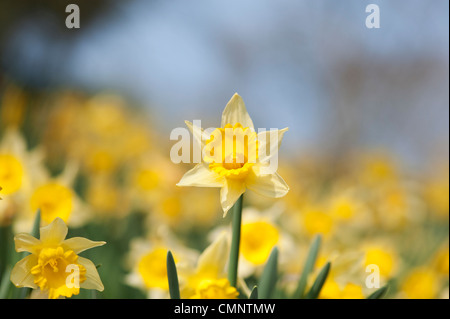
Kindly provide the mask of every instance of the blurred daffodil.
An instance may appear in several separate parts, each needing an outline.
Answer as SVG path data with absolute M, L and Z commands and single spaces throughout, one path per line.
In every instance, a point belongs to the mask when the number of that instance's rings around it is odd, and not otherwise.
M 168 298 L 169 296 L 166 261 L 168 250 L 172 251 L 178 268 L 188 267 L 197 257 L 197 253 L 181 244 L 169 230 L 166 226 L 159 227 L 145 238 L 136 238 L 131 241 L 130 247 L 130 251 L 127 257 L 127 266 L 131 271 L 126 278 L 126 283 L 143 291 L 146 292 L 148 298 L 152 299 L 157 298 Z
M 57 218 L 48 225 L 40 228 L 40 239 L 37 239 L 30 235 L 25 233 L 18 234 L 14 237 L 16 252 L 29 252 L 31 254 L 19 261 L 14 267 L 11 273 L 11 280 L 16 287 L 29 287 L 35 289 L 39 289 L 48 295 L 48 298 L 53 299 L 60 297 L 68 297 L 79 294 L 80 288 L 103 291 L 104 287 L 94 264 L 88 259 L 79 256 L 78 254 L 88 249 L 104 245 L 104 241 L 92 241 L 85 238 L 75 237 L 69 239 L 65 239 L 68 229 L 62 219 Z
M 2 187 L 2 195 L 4 202 L 0 207 L 0 225 L 10 223 L 11 219 L 22 210 L 26 195 L 30 192 L 34 184 L 45 175 L 45 168 L 43 164 L 43 154 L 42 149 L 38 147 L 31 151 L 27 151 L 27 146 L 24 138 L 16 128 L 9 128 L 4 131 L 3 139 L 0 142 L 0 184 Z
M 208 299 L 237 299 L 239 294 L 235 287 L 232 287 L 227 279 L 226 268 L 225 268 L 229 251 L 229 244 L 226 234 L 221 234 L 212 244 L 205 249 L 198 259 L 196 266 L 180 270 L 180 282 L 181 298 Z
M 221 187 L 220 199 L 223 211 L 225 216 L 229 210 L 243 193 L 248 189 L 265 196 L 277 198 L 283 196 L 288 192 L 289 188 L 285 182 L 277 172 L 263 173 L 264 169 L 270 159 L 278 150 L 283 136 L 287 129 L 277 130 L 277 140 L 268 138 L 268 131 L 256 133 L 252 121 L 240 96 L 236 93 L 227 104 L 222 115 L 221 127 L 217 128 L 209 135 L 201 129 L 186 121 L 186 123 L 201 147 L 204 155 L 202 161 L 184 175 L 177 185 L 182 186 L 215 187 Z
M 434 270 L 428 267 L 421 267 L 412 270 L 403 281 L 401 285 L 401 292 L 404 297 L 411 299 L 432 299 L 438 297 L 439 287 L 439 278 Z
M 24 199 L 25 204 L 22 210 L 18 215 L 14 225 L 17 232 L 22 232 L 27 229 L 30 229 L 34 219 L 33 215 L 39 208 L 41 212 L 41 225 L 47 225 L 58 217 L 72 227 L 78 227 L 86 223 L 88 219 L 92 217 L 87 206 L 76 193 L 73 189 L 72 185 L 78 172 L 78 166 L 73 162 L 69 162 L 59 176 L 51 177 L 47 171 L 41 177 L 35 181 L 34 187 L 27 192 Z
M 364 249 L 365 251 L 365 255 L 364 266 L 375 265 L 378 267 L 380 275 L 386 279 L 390 279 L 395 273 L 398 268 L 398 258 L 397 254 L 393 248 L 392 250 L 392 245 L 383 245 L 374 243 L 372 244 L 367 244 Z
M 365 298 L 362 287 L 353 283 L 346 283 L 345 285 L 341 285 L 332 279 L 334 278 L 328 278 L 325 283 L 320 293 L 319 298 L 324 299 L 363 299 Z

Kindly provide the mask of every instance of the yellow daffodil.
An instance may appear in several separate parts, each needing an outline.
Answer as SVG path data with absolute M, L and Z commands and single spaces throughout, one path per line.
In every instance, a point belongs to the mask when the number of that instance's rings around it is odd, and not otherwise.
M 104 241 L 92 241 L 85 238 L 75 237 L 69 239 L 65 239 L 68 229 L 62 219 L 57 218 L 47 226 L 40 228 L 40 240 L 28 234 L 24 233 L 17 234 L 14 238 L 15 242 L 15 248 L 17 252 L 29 252 L 31 254 L 21 260 L 16 264 L 11 273 L 11 280 L 16 287 L 29 287 L 35 289 L 39 289 L 43 292 L 47 293 L 50 299 L 54 299 L 61 296 L 68 297 L 79 294 L 79 288 L 103 291 L 104 287 L 99 276 L 95 265 L 88 259 L 79 256 L 78 254 L 88 249 L 104 245 Z
M 447 240 L 446 244 L 439 249 L 435 254 L 434 259 L 433 257 L 432 263 L 437 272 L 440 274 L 448 277 L 449 275 L 449 254 L 448 237 Z
M 302 225 L 307 234 L 313 236 L 317 234 L 321 234 L 327 237 L 331 235 L 335 229 L 334 221 L 332 217 L 326 208 L 321 207 L 321 205 L 312 205 L 312 206 L 305 208 L 302 214 L 303 218 Z
M 327 278 L 327 279 L 320 293 L 319 298 L 324 299 L 365 299 L 362 287 L 353 283 L 349 282 L 344 285 L 340 285 L 335 281 L 331 278 Z
M 38 147 L 31 151 L 27 151 L 27 146 L 24 138 L 16 128 L 7 128 L 4 133 L 0 142 L 0 184 L 2 187 L 2 196 L 4 201 L 0 208 L 0 225 L 9 224 L 14 216 L 23 210 L 24 197 L 32 188 L 35 181 L 41 179 L 45 174 L 45 169 L 43 163 L 43 151 Z
M 431 299 L 436 298 L 439 291 L 439 286 L 440 284 L 439 279 L 435 271 L 427 267 L 422 267 L 413 270 L 404 280 L 401 286 L 401 292 L 406 298 L 413 299 Z
M 179 243 L 167 227 L 160 227 L 154 232 L 149 234 L 147 238 L 139 238 L 133 239 L 130 245 L 130 251 L 127 257 L 127 265 L 131 270 L 126 279 L 126 283 L 147 293 L 149 299 L 169 298 L 169 295 L 166 260 L 168 250 L 172 251 L 176 263 L 178 268 L 186 267 L 191 263 L 196 260 L 198 254 Z
M 237 299 L 239 294 L 235 287 L 231 286 L 227 278 L 225 267 L 229 250 L 228 240 L 226 234 L 222 234 L 209 246 L 208 246 L 198 259 L 196 267 L 192 269 L 180 269 L 181 298 L 205 299 Z
M 1 142 L 0 143 L 0 183 L 3 188 L 3 194 L 8 195 L 12 195 L 20 191 L 26 190 L 30 187 L 35 176 L 39 178 L 44 174 L 44 170 L 42 162 L 43 158 L 43 154 L 41 149 L 36 149 L 32 151 L 27 151 L 27 146 L 25 141 L 19 131 L 13 128 L 9 128 L 5 132 Z
M 390 278 L 395 272 L 398 266 L 398 260 L 397 255 L 394 250 L 387 245 L 373 244 L 365 246 L 365 267 L 370 265 L 374 265 L 378 266 L 381 276 L 385 278 Z
M 252 121 L 240 96 L 236 93 L 227 104 L 222 115 L 221 127 L 217 128 L 209 135 L 203 130 L 186 121 L 187 125 L 200 145 L 204 155 L 201 162 L 185 174 L 177 185 L 182 186 L 221 187 L 220 195 L 222 208 L 225 216 L 229 210 L 243 193 L 248 189 L 265 196 L 277 198 L 284 196 L 290 189 L 278 173 L 274 172 L 269 173 L 263 171 L 271 157 L 278 151 L 282 138 L 287 128 L 276 131 L 277 139 L 269 138 L 269 131 L 256 133 Z
M 14 228 L 16 232 L 22 232 L 32 227 L 35 212 L 39 209 L 41 212 L 41 226 L 47 225 L 58 217 L 60 218 L 71 227 L 78 227 L 86 223 L 88 219 L 92 217 L 87 206 L 76 193 L 73 189 L 72 185 L 78 172 L 78 165 L 72 162 L 66 164 L 65 168 L 59 176 L 51 177 L 47 171 L 46 173 L 34 182 L 35 186 L 25 194 L 22 210 L 16 217 Z

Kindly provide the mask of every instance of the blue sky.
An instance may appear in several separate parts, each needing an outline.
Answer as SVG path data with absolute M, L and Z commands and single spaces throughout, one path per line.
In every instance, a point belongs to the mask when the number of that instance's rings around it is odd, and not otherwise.
M 338 121 L 344 119 L 343 127 L 358 127 L 358 144 L 388 147 L 407 157 L 414 157 L 431 150 L 448 132 L 448 29 L 448 1 L 294 1 L 253 0 L 249 1 L 140 1 L 115 2 L 115 8 L 92 25 L 64 52 L 63 61 L 52 76 L 59 83 L 97 90 L 112 89 L 128 93 L 150 108 L 168 129 L 182 125 L 184 120 L 204 119 L 207 125 L 218 124 L 223 107 L 235 91 L 242 95 L 257 127 L 291 127 L 286 139 L 289 146 L 301 150 L 325 145 L 341 126 Z M 54 56 L 61 58 L 61 44 L 54 40 L 45 24 L 39 27 L 32 23 L 20 25 L 11 43 L 21 52 L 17 69 L 33 70 L 34 65 L 48 65 Z M 381 29 L 365 28 L 366 6 L 371 3 L 379 4 Z M 354 98 L 346 96 L 352 91 L 338 81 L 355 67 L 358 91 Z M 425 65 L 426 73 L 410 71 L 417 65 Z M 341 119 L 335 113 L 345 114 Z

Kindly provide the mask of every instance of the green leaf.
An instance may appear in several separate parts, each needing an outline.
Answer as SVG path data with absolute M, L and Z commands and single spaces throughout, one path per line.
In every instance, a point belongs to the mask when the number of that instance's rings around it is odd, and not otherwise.
M 319 251 L 321 243 L 321 236 L 317 235 L 314 239 L 312 243 L 304 266 L 303 271 L 299 280 L 297 288 L 293 295 L 293 298 L 298 299 L 303 298 L 305 289 L 307 284 L 307 280 L 309 275 L 313 270 Z
M 257 286 L 253 286 L 255 287 L 253 288 L 249 297 L 249 299 L 258 299 L 258 290 Z
M 274 247 L 267 262 L 262 274 L 258 287 L 258 299 L 268 299 L 271 295 L 274 290 L 276 284 L 277 278 L 277 274 L 278 252 L 278 248 Z
M 41 212 L 38 208 L 32 229 L 30 235 L 36 238 L 39 238 L 40 227 L 41 221 Z M 13 294 L 14 299 L 25 299 L 30 294 L 31 290 L 31 288 L 25 287 L 23 288 L 19 288 L 15 290 L 14 291 L 14 296 Z M 23 258 L 30 254 L 28 252 L 24 252 L 21 254 L 21 258 Z
M 167 257 L 167 272 L 169 288 L 169 291 L 171 299 L 180 299 L 180 295 L 178 278 L 177 271 L 174 259 L 172 253 L 168 250 Z
M 0 283 L 0 299 L 6 299 L 10 289 L 11 283 L 9 277 L 10 279 L 10 270 L 12 270 L 8 267 L 4 273 Z
M 377 290 L 369 296 L 368 295 L 367 299 L 379 299 L 383 298 L 386 294 L 388 290 L 388 286 L 387 285 Z
M 321 270 L 309 292 L 307 293 L 306 298 L 307 299 L 317 299 L 329 273 L 331 267 L 331 263 L 329 261 Z

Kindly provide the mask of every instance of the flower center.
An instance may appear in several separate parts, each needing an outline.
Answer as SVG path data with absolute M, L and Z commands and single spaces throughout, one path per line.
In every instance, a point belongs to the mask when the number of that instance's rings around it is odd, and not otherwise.
M 33 211 L 40 209 L 41 211 L 41 218 L 47 223 L 51 223 L 57 216 L 67 222 L 72 210 L 73 195 L 70 189 L 60 184 L 52 182 L 41 186 L 36 189 L 31 198 L 31 207 Z
M 394 259 L 391 253 L 380 248 L 374 247 L 367 250 L 365 264 L 368 265 L 374 264 L 378 266 L 382 276 L 388 276 L 392 273 L 394 266 Z
M 16 157 L 9 154 L 0 154 L 0 184 L 3 188 L 2 193 L 6 195 L 11 194 L 19 190 L 22 184 L 23 174 L 24 176 L 23 168 L 21 164 Z
M 39 286 L 41 290 L 48 290 L 50 299 L 55 299 L 61 296 L 70 297 L 79 294 L 79 284 L 86 280 L 86 268 L 78 263 L 78 256 L 71 250 L 64 251 L 64 249 L 60 246 L 56 248 L 45 248 L 40 251 L 37 265 L 31 268 L 31 273 L 34 277 L 35 284 Z
M 159 288 L 167 290 L 168 288 L 168 284 L 166 264 L 167 253 L 167 249 L 163 248 L 157 248 L 142 257 L 138 264 L 138 271 L 142 278 L 147 288 Z
M 196 293 L 191 299 L 237 299 L 239 294 L 235 287 L 231 287 L 229 281 L 225 278 L 215 280 L 202 280 L 197 288 Z
M 137 187 L 142 190 L 146 191 L 153 190 L 157 188 L 160 182 L 160 177 L 157 171 L 148 169 L 144 169 L 136 173 L 135 179 L 134 181 Z
M 312 209 L 306 211 L 303 215 L 303 220 L 304 226 L 307 232 L 311 235 L 315 234 L 320 233 L 324 235 L 327 235 L 331 233 L 333 229 L 333 219 L 326 213 L 320 210 Z
M 272 249 L 277 243 L 279 239 L 279 232 L 277 228 L 268 222 L 262 221 L 255 222 L 242 224 L 240 249 L 244 258 L 255 265 L 261 265 L 266 261 Z
M 249 128 L 244 128 L 238 123 L 233 126 L 229 123 L 223 128 L 216 128 L 212 133 L 209 140 L 207 140 L 204 150 L 204 161 L 209 164 L 209 168 L 224 177 L 235 179 L 242 179 L 246 177 L 250 169 L 256 162 L 258 155 L 258 147 L 257 134 Z

